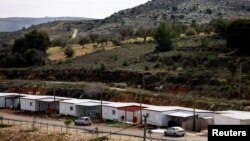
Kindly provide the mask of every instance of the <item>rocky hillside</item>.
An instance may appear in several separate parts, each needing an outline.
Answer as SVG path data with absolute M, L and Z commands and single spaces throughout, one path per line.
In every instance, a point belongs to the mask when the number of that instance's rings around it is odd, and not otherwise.
M 40 24 L 50 22 L 57 21 L 80 20 L 87 20 L 87 18 L 68 17 L 52 17 L 34 18 L 18 18 L 12 17 L 14 18 L 0 18 L 0 32 L 10 32 L 20 30 L 23 28 L 29 28 L 31 26 Z
M 229 19 L 242 18 L 250 18 L 250 0 L 151 0 L 151 1 L 131 9 L 126 9 L 114 14 L 101 22 L 104 23 L 97 28 L 92 30 L 104 30 L 108 27 L 111 29 L 117 28 L 117 26 L 132 26 L 137 27 L 143 25 L 153 25 L 151 26 L 157 25 L 160 21 L 165 20 L 169 20 L 169 19 L 182 22 L 182 23 L 189 24 L 195 21 L 198 23 L 208 23 L 212 19 L 221 17 Z
M 221 17 L 229 19 L 244 18 L 250 18 L 250 0 L 151 0 L 146 3 L 133 8 L 120 11 L 103 20 L 73 21 L 59 21 L 51 22 L 34 26 L 26 30 L 21 31 L 13 33 L 0 33 L 0 42 L 2 43 L 19 36 L 33 29 L 38 29 L 46 31 L 50 34 L 52 39 L 57 38 L 63 36 L 70 36 L 74 29 L 78 29 L 78 37 L 84 36 L 86 34 L 94 32 L 101 33 L 108 33 L 116 31 L 121 27 L 132 27 L 136 29 L 142 26 L 156 26 L 160 21 L 165 20 L 172 20 L 179 21 L 185 24 L 189 24 L 193 22 L 200 23 L 208 23 L 212 19 Z M 1 28 L 1 21 L 0 26 Z

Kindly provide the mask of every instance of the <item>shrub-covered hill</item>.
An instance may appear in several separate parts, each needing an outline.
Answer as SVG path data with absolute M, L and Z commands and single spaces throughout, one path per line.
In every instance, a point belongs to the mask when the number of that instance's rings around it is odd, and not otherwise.
M 242 64 L 241 74 L 241 93 L 239 93 L 240 69 L 240 61 L 242 57 L 229 52 L 234 52 L 225 46 L 225 41 L 212 37 L 194 36 L 181 38 L 178 42 L 179 46 L 168 52 L 160 53 L 154 53 L 155 44 L 151 43 L 147 44 L 126 44 L 111 50 L 102 50 L 64 61 L 49 62 L 46 66 L 30 69 L 14 69 L 1 70 L 1 78 L 8 79 L 37 79 L 63 81 L 98 81 L 110 83 L 124 82 L 133 87 L 137 87 L 137 85 L 142 85 L 143 75 L 144 73 L 145 88 L 156 91 L 157 90 L 172 93 L 182 93 L 186 94 L 191 93 L 195 95 L 213 97 L 240 98 L 245 99 L 250 97 L 249 93 L 250 71 L 249 73 L 250 65 L 249 57 L 244 57 L 244 64 Z M 207 39 L 206 43 L 204 43 L 206 38 Z

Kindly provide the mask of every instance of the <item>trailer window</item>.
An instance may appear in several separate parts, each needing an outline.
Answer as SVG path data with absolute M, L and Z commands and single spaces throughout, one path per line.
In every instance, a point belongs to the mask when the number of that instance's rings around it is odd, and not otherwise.
M 115 110 L 112 110 L 112 115 L 115 115 Z
M 30 102 L 30 106 L 33 106 L 33 102 Z
M 70 106 L 70 111 L 73 111 L 73 106 Z

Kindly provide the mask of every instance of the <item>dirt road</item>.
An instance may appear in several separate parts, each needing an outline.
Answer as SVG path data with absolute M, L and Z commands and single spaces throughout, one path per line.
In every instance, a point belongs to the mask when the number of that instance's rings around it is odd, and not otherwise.
M 75 29 L 73 31 L 72 39 L 75 39 L 77 35 L 78 31 L 79 30 Z
M 80 128 L 94 131 L 97 126 L 99 130 L 100 131 L 111 132 L 115 132 L 120 131 L 119 133 L 131 135 L 139 136 L 143 137 L 143 131 L 142 129 L 134 128 L 129 128 L 122 131 L 121 130 L 120 132 L 121 128 L 108 127 L 100 124 L 92 124 L 91 126 L 87 126 L 81 127 Z M 203 137 L 188 133 L 185 137 L 166 137 L 162 135 L 164 134 L 158 133 L 153 133 L 152 136 L 154 138 L 161 138 L 166 140 L 177 141 L 207 141 L 207 137 Z M 19 120 L 23 120 L 32 122 L 33 121 L 33 117 L 22 116 L 14 114 L 9 114 L 0 112 L 0 116 L 11 119 Z M 64 123 L 62 119 L 57 120 L 55 119 L 45 119 L 37 117 L 36 120 L 38 122 L 42 123 L 56 125 L 60 126 L 64 126 Z M 71 127 L 76 127 L 73 125 L 71 125 Z M 78 125 L 77 127 L 79 127 Z

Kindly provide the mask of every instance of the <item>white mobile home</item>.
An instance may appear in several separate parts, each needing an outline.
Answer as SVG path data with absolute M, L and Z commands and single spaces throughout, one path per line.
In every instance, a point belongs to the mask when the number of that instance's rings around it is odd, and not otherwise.
M 145 105 L 141 105 L 141 107 L 139 103 L 129 103 L 111 102 L 113 103 L 105 104 L 103 106 L 102 118 L 105 120 L 111 120 L 116 121 L 129 123 L 133 123 L 133 120 L 136 118 L 138 122 L 141 116 L 140 112 L 144 107 L 145 109 Z
M 23 98 L 23 94 L 11 93 L 0 93 L 0 108 L 18 108 L 20 105 L 20 101 L 19 101 L 22 96 Z
M 148 116 L 147 119 L 148 124 L 153 125 L 159 126 L 159 127 L 163 126 L 167 126 L 168 125 L 168 121 L 169 121 L 167 117 L 162 113 L 169 111 L 175 110 L 175 108 L 170 106 L 171 107 L 163 106 L 150 106 L 150 107 L 143 109 L 142 112 L 143 115 L 147 115 Z
M 48 105 L 46 104 L 39 104 L 39 100 L 43 99 L 50 98 L 50 96 L 44 96 L 28 95 L 30 96 L 23 97 L 20 99 L 21 103 L 21 110 L 27 111 L 38 112 L 42 110 L 40 109 L 46 109 Z
M 76 106 L 76 114 L 78 117 L 85 116 L 96 116 L 96 117 L 100 116 L 101 112 L 101 102 L 97 101 L 92 101 L 92 100 L 90 101 L 83 102 L 81 103 L 77 103 Z M 103 103 L 104 105 L 104 102 Z
M 40 113 L 42 110 L 42 112 L 51 113 L 59 113 L 59 102 L 64 100 L 68 100 L 68 98 L 58 97 L 54 97 L 50 96 L 52 97 L 39 99 L 36 101 L 38 101 L 39 109 Z
M 59 106 L 59 110 L 60 108 L 59 113 L 62 115 L 66 115 L 77 116 L 76 104 L 79 103 L 86 102 L 86 100 L 78 99 L 72 99 L 68 100 L 60 101 Z
M 92 114 L 96 115 L 101 113 L 101 102 L 96 100 L 84 99 L 70 99 L 72 100 L 68 100 L 60 101 L 60 114 L 65 115 L 69 115 L 78 117 L 83 116 L 92 116 Z M 103 102 L 103 104 L 107 104 L 109 102 Z
M 193 119 L 194 115 L 198 120 L 198 118 L 213 117 L 213 112 L 211 111 L 196 109 L 194 114 L 194 109 L 190 108 L 181 107 L 175 106 L 153 106 L 143 109 L 143 115 L 148 115 L 148 124 L 154 125 L 162 127 L 163 126 L 171 126 L 172 122 L 181 126 L 185 124 L 185 127 L 191 127 L 188 125 L 186 125 L 186 123 L 190 123 L 191 125 L 190 121 Z
M 214 124 L 217 125 L 250 125 L 250 112 L 242 111 L 236 111 L 231 110 L 227 111 L 223 111 L 215 112 L 214 117 Z

